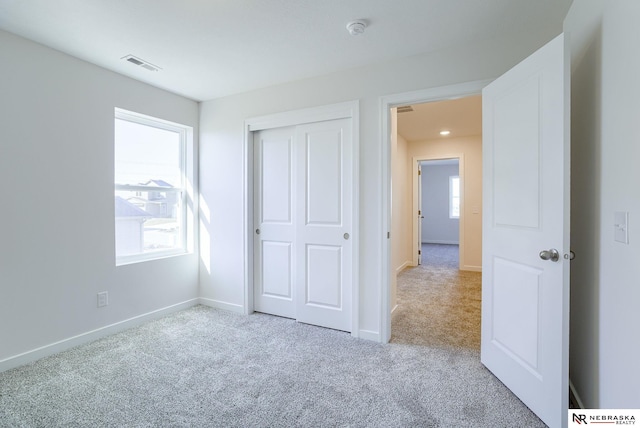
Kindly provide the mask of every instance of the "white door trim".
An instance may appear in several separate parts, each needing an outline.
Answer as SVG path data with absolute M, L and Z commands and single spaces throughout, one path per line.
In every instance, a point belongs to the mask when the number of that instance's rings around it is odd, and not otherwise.
M 381 244 L 380 275 L 381 281 L 379 341 L 386 344 L 390 339 L 391 331 L 390 294 L 391 276 L 391 252 L 389 234 L 391 230 L 391 172 L 390 109 L 397 106 L 460 98 L 468 96 L 481 94 L 483 88 L 494 79 L 463 83 L 384 96 L 380 98 L 380 119 L 381 127 L 380 131 L 381 145 L 381 217 L 380 232 Z
M 352 226 L 353 251 L 352 284 L 352 336 L 359 337 L 359 298 L 360 294 L 359 279 L 359 244 L 360 240 L 359 203 L 359 100 L 273 114 L 246 119 L 244 123 L 245 133 L 243 151 L 244 207 L 243 211 L 244 233 L 243 239 L 244 251 L 244 314 L 250 314 L 254 312 L 253 257 L 253 182 L 254 178 L 253 157 L 253 132 L 268 129 L 347 118 L 351 118 L 353 143 L 352 148 Z

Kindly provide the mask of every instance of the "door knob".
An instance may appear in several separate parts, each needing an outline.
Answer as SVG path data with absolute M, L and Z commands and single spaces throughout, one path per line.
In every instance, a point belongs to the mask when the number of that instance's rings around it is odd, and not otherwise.
M 349 233 L 344 233 L 343 238 L 346 240 L 348 240 L 350 237 Z
M 559 252 L 555 249 L 551 249 L 549 250 L 544 250 L 539 253 L 539 257 L 543 260 L 550 260 L 553 262 L 557 262 L 559 259 Z

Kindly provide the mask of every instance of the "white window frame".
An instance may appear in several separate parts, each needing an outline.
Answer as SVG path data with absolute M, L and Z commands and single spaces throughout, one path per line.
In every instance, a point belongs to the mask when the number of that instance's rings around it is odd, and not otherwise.
M 453 176 L 449 176 L 449 219 L 459 219 L 460 217 L 461 187 L 460 178 L 458 174 Z M 459 180 L 458 181 L 458 215 L 454 215 L 454 198 L 453 191 L 454 183 L 453 185 L 455 179 Z
M 171 249 L 154 251 L 132 255 L 118 256 L 116 253 L 116 266 L 124 265 L 192 253 L 193 249 L 190 227 L 193 223 L 193 210 L 189 208 L 189 201 L 193 199 L 188 190 L 194 187 L 188 183 L 193 181 L 193 168 L 188 160 L 193 158 L 193 128 L 188 126 L 172 122 L 119 108 L 115 108 L 114 121 L 117 119 L 178 133 L 180 142 L 180 158 L 181 182 L 179 187 L 169 188 L 158 186 L 142 186 L 122 184 L 116 184 L 114 178 L 114 191 L 134 191 L 147 192 L 156 190 L 162 192 L 179 193 L 180 208 L 177 218 L 180 230 L 180 247 Z

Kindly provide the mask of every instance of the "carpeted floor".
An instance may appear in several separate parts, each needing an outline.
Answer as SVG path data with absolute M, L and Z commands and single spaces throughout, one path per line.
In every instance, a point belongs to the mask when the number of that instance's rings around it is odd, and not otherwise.
M 400 307 L 394 319 L 392 343 L 386 345 L 355 339 L 345 333 L 302 324 L 286 319 L 260 314 L 244 316 L 199 306 L 106 338 L 0 374 L 0 427 L 446 427 L 544 427 L 543 423 L 534 415 L 480 364 L 478 347 L 479 291 L 479 274 L 458 273 L 444 265 L 426 265 L 402 272 L 399 288 Z
M 446 349 L 465 349 L 479 351 L 480 347 L 481 283 L 481 273 L 458 270 L 458 245 L 422 244 L 422 264 L 417 267 L 404 269 L 398 277 L 398 307 L 392 316 L 392 342 L 413 344 L 432 347 L 442 347 Z

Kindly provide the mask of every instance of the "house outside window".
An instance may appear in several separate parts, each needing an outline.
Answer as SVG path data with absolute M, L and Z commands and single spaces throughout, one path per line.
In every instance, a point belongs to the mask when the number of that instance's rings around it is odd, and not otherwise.
M 187 253 L 187 243 L 187 150 L 192 132 L 190 127 L 177 124 L 120 109 L 115 109 L 115 137 L 114 150 L 115 158 L 114 185 L 116 264 L 119 265 Z

